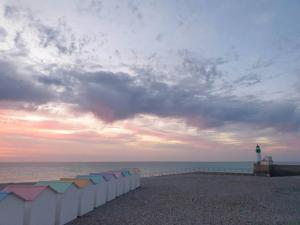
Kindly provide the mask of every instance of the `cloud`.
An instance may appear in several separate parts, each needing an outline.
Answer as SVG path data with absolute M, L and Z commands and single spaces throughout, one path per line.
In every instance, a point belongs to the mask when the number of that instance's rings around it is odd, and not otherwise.
M 5 5 L 4 8 L 4 16 L 7 18 L 17 18 L 21 16 L 23 16 L 21 15 L 25 13 L 20 10 L 19 9 L 18 7 L 7 5 Z
M 1 61 L 0 74 L 0 100 L 31 102 L 38 104 L 43 104 L 49 101 L 73 104 L 76 110 L 84 112 L 91 112 L 102 120 L 109 122 L 131 118 L 141 114 L 155 115 L 161 117 L 183 118 L 190 125 L 201 128 L 221 127 L 229 123 L 241 123 L 259 127 L 270 127 L 280 131 L 286 131 L 299 130 L 300 124 L 300 113 L 296 103 L 292 101 L 264 101 L 256 98 L 246 99 L 229 94 L 233 86 L 251 86 L 260 82 L 260 77 L 256 74 L 248 74 L 239 78 L 226 88 L 224 74 L 221 68 L 228 60 L 222 57 L 210 58 L 199 58 L 188 50 L 180 50 L 177 55 L 181 60 L 173 71 L 168 68 L 167 72 L 158 71 L 152 68 L 132 66 L 131 72 L 121 73 L 96 69 L 92 72 L 87 70 L 89 62 L 83 68 L 71 69 L 58 68 L 45 74 L 34 72 L 28 77 L 22 73 L 10 63 Z M 28 11 L 19 9 L 15 7 L 5 6 L 5 17 L 13 19 L 22 18 L 28 20 L 30 25 L 37 33 L 39 45 L 44 48 L 54 47 L 62 54 L 72 54 L 78 50 L 79 42 L 61 19 L 56 26 L 51 26 L 38 19 Z M 15 45 L 21 48 L 26 48 L 21 31 L 15 35 Z M 135 14 L 141 14 L 140 6 L 133 0 L 128 5 Z M 260 60 L 256 63 L 255 68 L 266 67 L 270 65 Z M 116 50 L 114 55 L 118 56 L 120 52 Z M 162 38 L 158 36 L 158 40 Z
M 155 115 L 161 117 L 183 118 L 190 125 L 202 128 L 210 128 L 221 127 L 227 124 L 248 124 L 255 129 L 259 127 L 271 127 L 279 131 L 288 131 L 299 130 L 300 124 L 300 113 L 296 103 L 289 101 L 264 101 L 254 98 L 249 100 L 240 98 L 235 96 L 224 96 L 216 94 L 211 94 L 209 90 L 200 90 L 189 88 L 189 84 L 181 83 L 175 84 L 171 84 L 158 80 L 154 80 L 144 79 L 144 76 L 135 75 L 124 73 L 115 73 L 107 71 L 87 72 L 73 71 L 68 71 L 60 72 L 66 77 L 70 77 L 59 81 L 59 76 L 53 79 L 47 78 L 39 78 L 44 83 L 48 83 L 62 85 L 69 87 L 63 94 L 64 100 L 75 105 L 77 110 L 84 112 L 91 112 L 99 118 L 107 122 L 131 118 L 141 114 Z M 209 69 L 204 77 L 210 77 L 210 73 Z
M 7 31 L 2 27 L 0 25 L 0 42 L 6 41 L 5 40 L 7 35 Z
M 64 69 L 54 66 L 54 70 L 50 69 L 47 74 L 32 72 L 30 79 L 25 79 L 25 75 L 20 73 L 13 65 L 6 62 L 1 62 L 1 82 L 0 100 L 5 100 L 31 102 L 42 104 L 48 101 L 69 103 L 73 105 L 76 110 L 83 112 L 91 112 L 103 121 L 110 122 L 132 118 L 141 114 L 155 115 L 159 117 L 183 118 L 190 126 L 202 128 L 210 128 L 221 127 L 225 125 L 238 123 L 247 124 L 252 127 L 270 127 L 279 131 L 298 130 L 300 126 L 300 113 L 296 103 L 292 101 L 263 101 L 257 98 L 245 99 L 240 97 L 217 92 L 218 86 L 218 81 L 223 79 L 223 72 L 218 68 L 227 61 L 221 58 L 198 60 L 189 53 L 185 52 L 182 58 L 182 66 L 177 70 L 177 74 L 161 74 L 152 69 L 143 68 L 134 68 L 132 73 L 126 73 L 97 70 L 92 72 L 81 69 Z M 260 81 L 256 75 L 246 75 L 235 81 L 235 85 L 253 85 Z
M 261 82 L 261 79 L 259 75 L 257 74 L 255 74 L 251 73 L 253 74 L 248 74 L 240 77 L 233 82 L 238 85 L 242 85 L 248 87 L 255 85 Z
M 132 14 L 136 15 L 139 20 L 142 20 L 143 19 L 143 15 L 140 8 L 141 6 L 139 1 L 131 0 L 129 0 L 127 3 L 128 7 Z
M 261 57 L 258 57 L 258 58 L 253 64 L 249 70 L 254 70 L 267 68 L 272 66 L 273 65 L 274 65 L 276 58 L 274 55 L 273 57 L 269 59 L 265 59 Z
M 77 46 L 75 44 L 75 38 L 73 34 L 68 32 L 68 29 L 66 25 L 63 21 L 60 21 L 58 25 L 56 27 L 48 26 L 39 21 L 35 21 L 35 26 L 38 32 L 39 36 L 40 45 L 44 48 L 46 48 L 50 46 L 53 46 L 57 49 L 59 53 L 63 54 L 67 54 L 71 55 L 73 53 L 77 50 Z
M 4 8 L 4 16 L 8 19 L 17 21 L 21 22 L 23 27 L 21 31 L 17 31 L 15 39 L 14 39 L 16 47 L 20 47 L 21 46 L 23 50 L 26 46 L 26 42 L 29 42 L 33 40 L 25 40 L 22 35 L 26 32 L 30 33 L 31 36 L 33 31 L 38 40 L 39 47 L 46 48 L 52 47 L 56 49 L 59 54 L 65 54 L 70 55 L 77 51 L 81 51 L 84 46 L 88 44 L 88 39 L 85 37 L 77 39 L 73 33 L 72 29 L 67 25 L 64 19 L 60 18 L 57 20 L 57 24 L 52 24 L 50 25 L 39 19 L 36 13 L 34 13 L 31 9 L 7 5 Z
M 98 0 L 79 0 L 76 2 L 77 8 L 77 10 L 81 12 L 95 12 L 96 14 L 100 14 L 102 10 L 103 6 L 103 5 L 102 1 Z
M 20 74 L 16 69 L 16 65 L 2 60 L 0 60 L 0 101 L 9 101 L 24 102 L 41 104 L 46 102 L 52 99 L 53 95 L 46 87 L 42 87 L 34 83 L 29 79 L 25 79 L 24 74 Z

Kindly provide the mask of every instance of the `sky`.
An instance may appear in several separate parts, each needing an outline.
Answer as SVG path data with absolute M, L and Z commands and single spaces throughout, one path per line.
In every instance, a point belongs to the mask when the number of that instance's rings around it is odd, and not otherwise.
M 0 162 L 25 161 L 255 161 L 255 144 L 260 144 L 264 155 L 272 155 L 275 161 L 300 161 L 300 2 L 296 0 L 229 0 L 225 1 L 209 0 L 53 0 L 0 0 Z

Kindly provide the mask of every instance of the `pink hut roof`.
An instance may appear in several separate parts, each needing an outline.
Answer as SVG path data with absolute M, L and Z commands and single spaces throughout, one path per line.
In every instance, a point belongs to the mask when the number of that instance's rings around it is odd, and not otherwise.
M 6 192 L 11 192 L 18 196 L 19 197 L 27 201 L 32 201 L 36 199 L 40 194 L 42 192 L 48 188 L 47 186 L 42 186 L 24 185 L 9 185 L 1 191 Z

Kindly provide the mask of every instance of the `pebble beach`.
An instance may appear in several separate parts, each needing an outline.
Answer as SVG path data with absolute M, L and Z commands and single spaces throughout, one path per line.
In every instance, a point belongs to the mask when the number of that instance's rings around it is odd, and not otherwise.
M 300 177 L 257 177 L 253 176 L 198 174 L 185 174 L 146 178 L 142 179 L 141 187 L 122 196 L 69 223 L 68 225 L 239 225 L 300 225 Z

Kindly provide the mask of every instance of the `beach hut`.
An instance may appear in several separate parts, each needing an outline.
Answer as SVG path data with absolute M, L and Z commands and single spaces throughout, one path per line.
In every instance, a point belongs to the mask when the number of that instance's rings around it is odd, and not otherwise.
M 132 170 L 135 177 L 136 183 L 136 188 L 139 187 L 140 187 L 140 180 L 141 172 L 139 168 L 133 168 Z
M 132 177 L 130 171 L 127 169 L 123 169 L 122 172 L 122 174 L 125 178 L 125 187 L 124 192 L 126 193 L 130 191 L 131 189 L 132 178 L 130 177 Z
M 121 171 L 108 171 L 113 174 L 117 181 L 117 190 L 116 195 L 119 196 L 120 196 L 125 193 L 125 178 L 122 173 Z
M 78 214 L 79 206 L 79 191 L 78 187 L 71 182 L 63 181 L 40 181 L 35 184 L 35 186 L 48 186 L 55 190 L 57 192 L 56 199 L 56 213 L 55 224 L 58 225 L 62 225 L 67 223 L 77 218 Z
M 88 179 L 92 180 L 95 185 L 94 203 L 94 206 L 95 208 L 105 204 L 106 200 L 107 192 L 107 183 L 103 177 L 104 176 L 98 175 L 80 175 L 75 178 L 84 179 Z
M 103 176 L 103 177 L 107 183 L 107 195 L 106 200 L 109 201 L 114 200 L 112 199 L 116 198 L 117 188 L 117 180 L 115 176 L 113 174 L 105 172 L 100 172 L 102 173 L 90 173 L 90 175 L 94 175 Z
M 56 192 L 52 189 L 45 186 L 21 185 L 9 185 L 3 189 L 3 192 L 7 192 L 12 193 L 20 198 L 24 200 L 24 204 L 20 204 L 20 201 L 13 203 L 22 205 L 24 214 L 23 221 L 22 225 L 55 225 L 56 196 Z M 14 225 L 19 225 L 18 223 Z
M 137 186 L 137 184 L 138 180 L 137 182 L 138 177 L 136 173 L 135 174 L 134 169 L 130 168 L 127 168 L 123 170 L 128 171 L 129 174 L 130 172 L 130 190 L 134 190 Z
M 0 192 L 0 225 L 23 225 L 24 218 L 24 214 L 25 202 L 24 200 L 13 193 L 4 192 Z
M 59 180 L 64 181 L 73 182 L 79 189 L 79 201 L 78 216 L 82 216 L 91 211 L 94 209 L 94 200 L 95 186 L 93 182 L 89 179 L 68 178 L 67 178 L 62 178 Z

